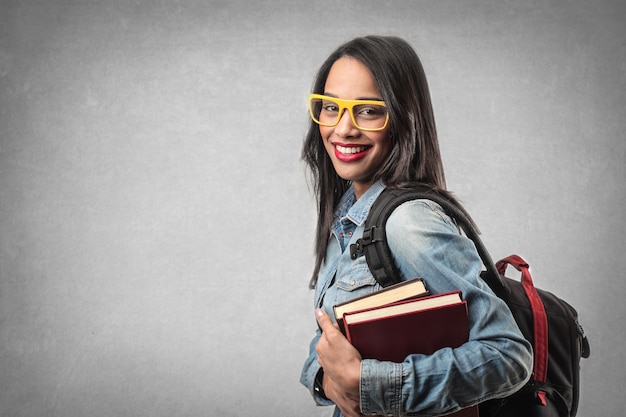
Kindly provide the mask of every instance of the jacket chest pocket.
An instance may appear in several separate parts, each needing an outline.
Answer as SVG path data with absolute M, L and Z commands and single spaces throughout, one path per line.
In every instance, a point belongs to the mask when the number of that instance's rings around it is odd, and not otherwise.
M 337 272 L 336 286 L 339 292 L 344 292 L 347 299 L 351 299 L 357 296 L 364 295 L 378 290 L 380 287 L 372 275 L 366 262 L 365 257 L 361 257 L 341 265 Z

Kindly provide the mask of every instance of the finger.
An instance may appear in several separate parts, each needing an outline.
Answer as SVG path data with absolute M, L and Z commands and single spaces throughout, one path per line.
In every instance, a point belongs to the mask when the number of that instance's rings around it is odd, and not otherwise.
M 328 315 L 321 309 L 319 308 L 315 310 L 316 319 L 323 333 L 331 329 L 336 329 L 336 327 L 334 326 L 332 321 Z

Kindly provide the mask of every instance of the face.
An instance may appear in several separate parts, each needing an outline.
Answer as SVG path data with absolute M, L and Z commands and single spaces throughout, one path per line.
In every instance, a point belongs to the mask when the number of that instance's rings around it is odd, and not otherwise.
M 362 131 L 355 126 L 348 111 L 345 111 L 337 125 L 332 127 L 319 125 L 321 135 L 325 148 L 331 159 L 335 170 L 340 177 L 353 183 L 357 198 L 361 196 L 372 184 L 372 176 L 387 157 L 392 149 L 389 137 L 389 125 L 383 130 L 374 132 Z M 349 57 L 342 57 L 333 64 L 326 81 L 324 95 L 351 100 L 383 100 L 381 95 L 368 68 L 359 60 Z

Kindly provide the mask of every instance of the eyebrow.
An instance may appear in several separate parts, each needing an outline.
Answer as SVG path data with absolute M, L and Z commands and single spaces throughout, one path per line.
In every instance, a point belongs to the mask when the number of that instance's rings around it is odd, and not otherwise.
M 380 97 L 360 97 L 355 100 L 359 100 L 378 101 L 385 101 Z M 324 95 L 335 98 L 341 98 L 336 95 L 332 93 L 326 92 L 324 92 L 323 95 Z

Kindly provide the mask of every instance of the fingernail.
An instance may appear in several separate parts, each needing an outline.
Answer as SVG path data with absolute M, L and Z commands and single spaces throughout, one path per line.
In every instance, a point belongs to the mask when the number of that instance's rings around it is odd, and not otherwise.
M 322 317 L 323 315 L 323 310 L 319 308 L 317 308 L 316 310 L 315 308 L 315 313 L 316 317 Z

